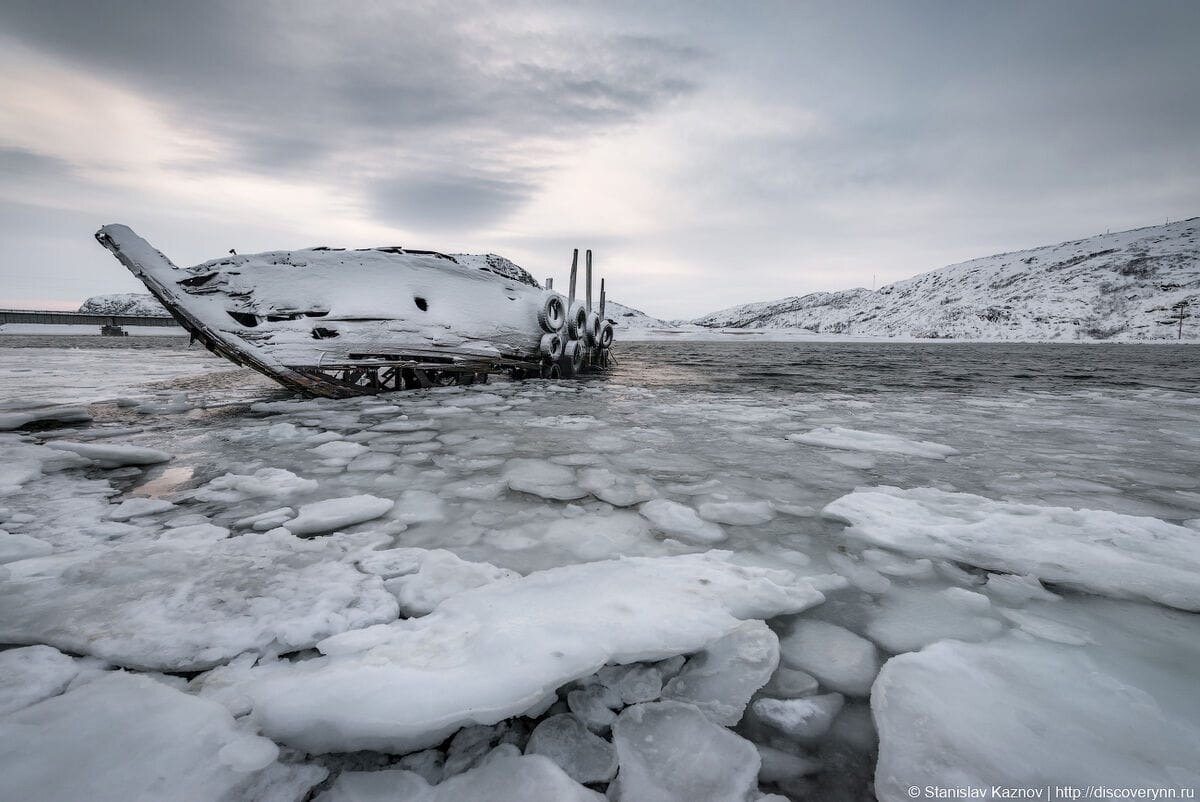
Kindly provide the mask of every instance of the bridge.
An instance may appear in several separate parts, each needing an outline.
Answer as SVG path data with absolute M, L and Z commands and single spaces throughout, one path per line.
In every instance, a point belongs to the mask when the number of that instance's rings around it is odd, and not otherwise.
M 22 310 L 0 309 L 0 325 L 13 323 L 34 324 L 58 324 L 100 326 L 104 325 L 168 327 L 178 326 L 177 322 L 169 315 L 154 316 L 150 315 L 119 315 L 43 310 Z

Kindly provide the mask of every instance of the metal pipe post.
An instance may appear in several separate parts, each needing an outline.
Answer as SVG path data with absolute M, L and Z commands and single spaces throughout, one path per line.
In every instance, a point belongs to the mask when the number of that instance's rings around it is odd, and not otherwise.
M 590 316 L 592 309 L 592 252 L 589 248 L 586 252 L 585 282 L 586 284 L 586 310 Z
M 574 305 L 576 290 L 576 282 L 578 263 L 578 249 L 574 249 L 571 269 L 569 286 L 568 307 L 567 314 L 570 315 L 570 308 Z

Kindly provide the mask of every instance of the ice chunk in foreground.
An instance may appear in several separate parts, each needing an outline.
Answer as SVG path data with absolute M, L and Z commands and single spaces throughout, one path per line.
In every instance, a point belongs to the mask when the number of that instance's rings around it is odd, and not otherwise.
M 876 648 L 871 642 L 844 628 L 824 621 L 803 619 L 796 622 L 791 631 L 780 640 L 781 655 L 786 664 L 812 674 L 824 686 L 851 696 L 867 696 L 880 666 Z
M 704 520 L 689 506 L 665 499 L 655 499 L 641 505 L 638 511 L 663 533 L 691 542 L 704 544 L 718 542 L 725 539 L 725 533 L 720 525 Z
M 501 802 L 604 802 L 603 796 L 575 782 L 548 758 L 539 755 L 490 757 L 478 767 L 433 786 L 411 771 L 346 772 L 339 776 L 330 789 L 317 798 L 316 802 Z
M 844 706 L 844 698 L 839 692 L 794 699 L 760 698 L 754 702 L 753 711 L 757 717 L 791 738 L 803 741 L 812 741 L 820 738 L 828 732 L 834 720 Z
M 581 783 L 606 782 L 612 779 L 617 769 L 616 753 L 612 745 L 607 741 L 594 734 L 573 714 L 558 714 L 544 720 L 533 730 L 525 750 L 525 754 L 540 754 L 549 758 L 573 779 Z
M 844 450 L 899 454 L 934 459 L 944 459 L 949 456 L 958 455 L 958 451 L 952 447 L 934 442 L 916 441 L 891 434 L 856 430 L 834 426 L 832 427 L 821 427 L 805 433 L 795 433 L 787 435 L 787 439 L 795 442 Z
M 348 497 L 329 499 L 301 506 L 297 516 L 282 525 L 294 535 L 310 535 L 328 532 L 376 519 L 391 510 L 395 501 L 366 494 Z
M 76 660 L 49 646 L 36 645 L 0 651 L 0 716 L 18 710 L 62 692 L 76 678 L 80 670 Z
M 331 634 L 396 618 L 397 602 L 385 589 L 382 581 L 340 561 L 343 553 L 336 544 L 301 540 L 282 533 L 265 533 L 212 542 L 171 542 L 131 543 L 92 552 L 76 552 L 19 563 L 25 571 L 0 584 L 0 643 L 48 643 L 73 652 L 95 655 L 122 666 L 154 670 L 189 671 L 211 667 L 246 651 L 292 651 L 309 647 Z
M 865 634 L 887 651 L 895 653 L 914 651 L 939 640 L 950 638 L 966 641 L 982 641 L 998 635 L 1004 628 L 1003 623 L 990 615 L 990 603 L 986 596 L 955 587 L 935 591 L 924 588 L 894 588 L 880 600 L 881 610 L 872 616 Z
M 740 721 L 751 698 L 771 677 L 779 663 L 779 645 L 777 635 L 762 621 L 748 621 L 741 624 L 728 634 L 706 646 L 705 650 L 689 659 L 679 674 L 668 682 L 663 691 L 662 698 L 694 704 L 714 722 L 724 726 L 734 726 Z
M 270 736 L 313 753 L 367 749 L 403 753 L 434 744 L 465 725 L 494 723 L 534 708 L 565 683 L 591 675 L 606 664 L 657 660 L 698 650 L 736 628 L 741 621 L 800 611 L 823 601 L 822 593 L 787 572 L 732 565 L 726 552 L 658 558 L 632 558 L 566 566 L 530 574 L 522 579 L 486 585 L 445 599 L 430 615 L 347 633 L 318 644 L 327 656 L 252 675 L 244 691 L 254 702 L 254 714 Z
M 1156 519 L 1101 511 L 994 501 L 977 495 L 946 492 L 930 488 L 905 489 L 878 487 L 849 494 L 828 505 L 822 514 L 851 524 L 846 533 L 895 550 L 919 556 L 942 558 L 992 570 L 1033 576 L 1088 592 L 1120 598 L 1142 598 L 1190 611 L 1200 611 L 1200 539 L 1193 530 Z
M 1163 709 L 1148 693 L 1130 684 L 1078 648 L 1008 637 L 978 645 L 945 640 L 921 651 L 893 658 L 884 667 L 873 689 L 871 704 L 881 743 L 874 787 L 882 802 L 906 800 L 910 786 L 1043 788 L 1048 785 L 1105 786 L 1129 788 L 1191 787 L 1200 784 L 1200 724 L 1175 708 Z
M 711 721 L 696 707 L 678 702 L 665 701 L 631 706 L 622 712 L 614 726 L 614 741 L 620 765 L 615 794 L 609 794 L 617 802 L 728 802 L 748 799 L 756 789 L 761 760 L 752 743 Z
M 250 788 L 261 787 L 264 773 L 282 782 L 291 774 L 297 799 L 324 777 L 325 771 L 311 766 L 284 767 L 274 761 L 279 750 L 270 741 L 238 729 L 228 711 L 215 703 L 189 695 L 145 677 L 115 673 L 0 719 L 0 798 L 8 800 L 123 802 L 130 800 L 196 800 L 245 799 Z
M 52 441 L 45 444 L 52 449 L 71 452 L 97 463 L 101 468 L 116 468 L 126 466 L 139 466 L 156 464 L 170 461 L 172 457 L 169 453 L 153 449 L 126 445 L 83 443 L 67 441 Z

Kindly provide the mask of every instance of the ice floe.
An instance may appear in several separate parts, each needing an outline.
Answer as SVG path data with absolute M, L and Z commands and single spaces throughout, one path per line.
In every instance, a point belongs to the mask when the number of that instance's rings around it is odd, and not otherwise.
M 63 692 L 80 673 L 79 661 L 51 647 L 42 644 L 0 651 L 0 717 Z
M 710 521 L 732 525 L 753 525 L 766 523 L 775 517 L 775 510 L 769 501 L 713 501 L 702 503 L 699 507 L 699 513 L 700 517 Z
M 666 499 L 655 499 L 646 502 L 639 507 L 639 512 L 663 533 L 690 542 L 703 544 L 720 542 L 726 538 L 726 534 L 720 525 L 702 519 L 692 507 Z
M 151 465 L 170 461 L 172 457 L 169 453 L 159 450 L 135 446 L 112 444 L 85 443 L 61 440 L 47 441 L 46 446 L 53 449 L 72 452 L 92 461 L 103 468 L 117 468 L 125 466 L 136 466 Z
M 574 781 L 551 760 L 541 755 L 502 754 L 485 761 L 477 767 L 432 786 L 418 774 L 410 771 L 350 772 L 341 774 L 327 792 L 317 797 L 316 802 L 464 802 L 495 802 L 499 800 L 519 800 L 523 802 L 604 802 L 604 796 Z
M 879 669 L 879 657 L 876 647 L 869 641 L 838 625 L 819 620 L 801 619 L 779 640 L 782 660 L 790 666 L 810 673 L 825 687 L 852 696 L 867 696 Z
M 739 722 L 751 698 L 771 677 L 779 664 L 779 645 L 777 636 L 762 621 L 746 621 L 721 638 L 707 645 L 704 650 L 687 661 L 680 673 L 669 681 L 663 690 L 662 698 L 693 704 L 716 723 L 725 726 L 734 726 Z
M 434 610 L 440 602 L 465 590 L 491 583 L 518 579 L 520 574 L 490 564 L 467 561 L 444 549 L 397 548 L 383 551 L 372 551 L 358 561 L 358 565 L 366 572 L 382 577 L 386 588 L 397 597 L 402 614 L 409 616 L 425 615 Z
M 588 495 L 588 491 L 579 486 L 576 474 L 572 468 L 560 465 L 544 460 L 517 458 L 508 460 L 504 465 L 503 476 L 510 489 L 527 493 L 551 500 L 572 500 L 582 498 Z
M 1043 788 L 1047 786 L 1192 787 L 1200 784 L 1200 723 L 1179 709 L 1159 702 L 1120 671 L 1076 647 L 1009 637 L 981 644 L 944 640 L 920 651 L 893 658 L 883 667 L 872 694 L 872 707 L 879 730 L 880 748 L 875 785 L 880 801 L 893 802 L 908 798 L 911 786 Z
M 0 620 L 0 642 L 50 644 L 69 651 L 97 656 L 124 667 L 191 672 L 216 665 L 246 651 L 280 653 L 311 647 L 321 639 L 348 629 L 391 620 L 398 614 L 398 605 L 379 577 L 365 574 L 343 561 L 346 552 L 335 543 L 303 541 L 283 533 L 265 533 L 221 540 L 138 542 L 11 563 L 12 575 L 0 585 L 0 606 L 7 612 Z
M 37 403 L 7 402 L 0 405 L 0 431 L 11 431 L 35 424 L 48 423 L 66 424 L 92 421 L 92 415 L 83 407 Z
M 937 641 L 949 638 L 965 641 L 982 641 L 998 635 L 1004 628 L 1003 620 L 993 612 L 988 597 L 956 587 L 937 590 L 922 588 L 894 588 L 881 599 L 879 611 L 872 615 L 866 630 L 868 637 L 887 651 L 895 653 L 914 651 Z
M 53 550 L 53 546 L 43 540 L 19 533 L 11 533 L 0 529 L 0 564 L 29 558 L 49 555 Z
M 765 697 L 755 700 L 753 708 L 758 719 L 770 725 L 789 737 L 802 742 L 816 740 L 827 733 L 844 704 L 844 698 L 839 692 L 791 699 Z
M 281 525 L 294 535 L 310 535 L 328 532 L 370 521 L 385 515 L 394 507 L 396 501 L 367 494 L 323 500 L 300 506 L 297 516 L 285 522 Z
M 617 769 L 616 752 L 611 743 L 594 734 L 575 716 L 569 713 L 551 716 L 541 721 L 531 734 L 525 750 L 525 754 L 539 754 L 548 757 L 573 779 L 581 783 L 607 782 L 613 778 Z
M 118 672 L 0 718 L 0 798 L 15 800 L 122 802 L 133 799 L 188 799 L 203 800 L 271 798 L 265 791 L 291 789 L 293 794 L 274 794 L 274 799 L 296 802 L 327 773 L 316 766 L 286 766 L 275 761 L 279 750 L 272 742 L 239 728 L 224 707 L 179 691 L 150 679 Z
M 753 744 L 734 733 L 712 722 L 695 706 L 679 702 L 665 701 L 631 706 L 621 713 L 613 727 L 613 740 L 620 766 L 614 792 L 610 785 L 610 796 L 618 802 L 729 802 L 733 800 L 748 800 L 756 790 L 761 758 Z
M 1120 598 L 1141 598 L 1192 611 L 1200 610 L 1200 541 L 1193 530 L 1153 518 L 1127 515 L 1100 510 L 1075 509 L 996 501 L 972 494 L 948 492 L 932 488 L 901 489 L 877 486 L 844 496 L 825 507 L 823 514 L 849 524 L 846 534 L 913 556 L 943 558 L 991 570 L 1026 575 L 1088 592 Z
M 787 439 L 798 443 L 844 450 L 906 455 L 932 459 L 942 459 L 959 454 L 958 450 L 950 446 L 933 442 L 912 440 L 891 433 L 864 431 L 835 426 L 818 428 L 804 433 L 795 433 L 787 435 Z
M 810 585 L 788 573 L 732 565 L 724 553 L 711 553 L 663 558 L 632 558 L 568 566 L 535 573 L 515 581 L 490 584 L 449 597 L 427 616 L 345 633 L 318 644 L 325 657 L 263 671 L 260 680 L 247 682 L 244 692 L 254 700 L 254 715 L 268 735 L 311 752 L 373 749 L 403 753 L 436 743 L 461 727 L 472 724 L 490 724 L 535 708 L 562 684 L 592 674 L 607 663 L 630 663 L 694 652 L 731 631 L 744 619 L 761 619 L 809 608 L 824 597 Z
M 279 468 L 262 468 L 251 474 L 241 474 L 227 473 L 210 481 L 203 487 L 193 492 L 193 497 L 203 501 L 231 503 L 250 498 L 283 498 L 315 491 L 319 486 L 317 481 L 300 477 L 288 470 Z

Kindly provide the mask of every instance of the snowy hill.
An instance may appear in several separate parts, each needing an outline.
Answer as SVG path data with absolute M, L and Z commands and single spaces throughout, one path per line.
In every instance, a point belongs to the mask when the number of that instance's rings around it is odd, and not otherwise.
M 149 293 L 117 293 L 90 297 L 79 308 L 79 312 L 98 314 L 131 315 L 168 316 L 168 312 Z
M 1097 236 L 1086 239 L 972 260 L 923 274 L 872 291 L 860 288 L 837 292 L 825 292 L 729 308 L 695 320 L 698 325 L 722 328 L 795 328 L 820 333 L 889 337 L 924 337 L 998 340 L 1163 340 L 1176 338 L 1177 327 L 1160 323 L 1169 318 L 1171 305 L 1188 300 L 1193 314 L 1200 314 L 1200 217 L 1169 224 Z M 1185 339 L 1200 339 L 1200 325 L 1194 317 L 1183 324 Z
M 606 304 L 606 316 L 614 321 L 617 326 L 618 335 L 622 332 L 630 330 L 655 329 L 671 327 L 671 323 L 652 317 L 641 311 L 610 300 Z

